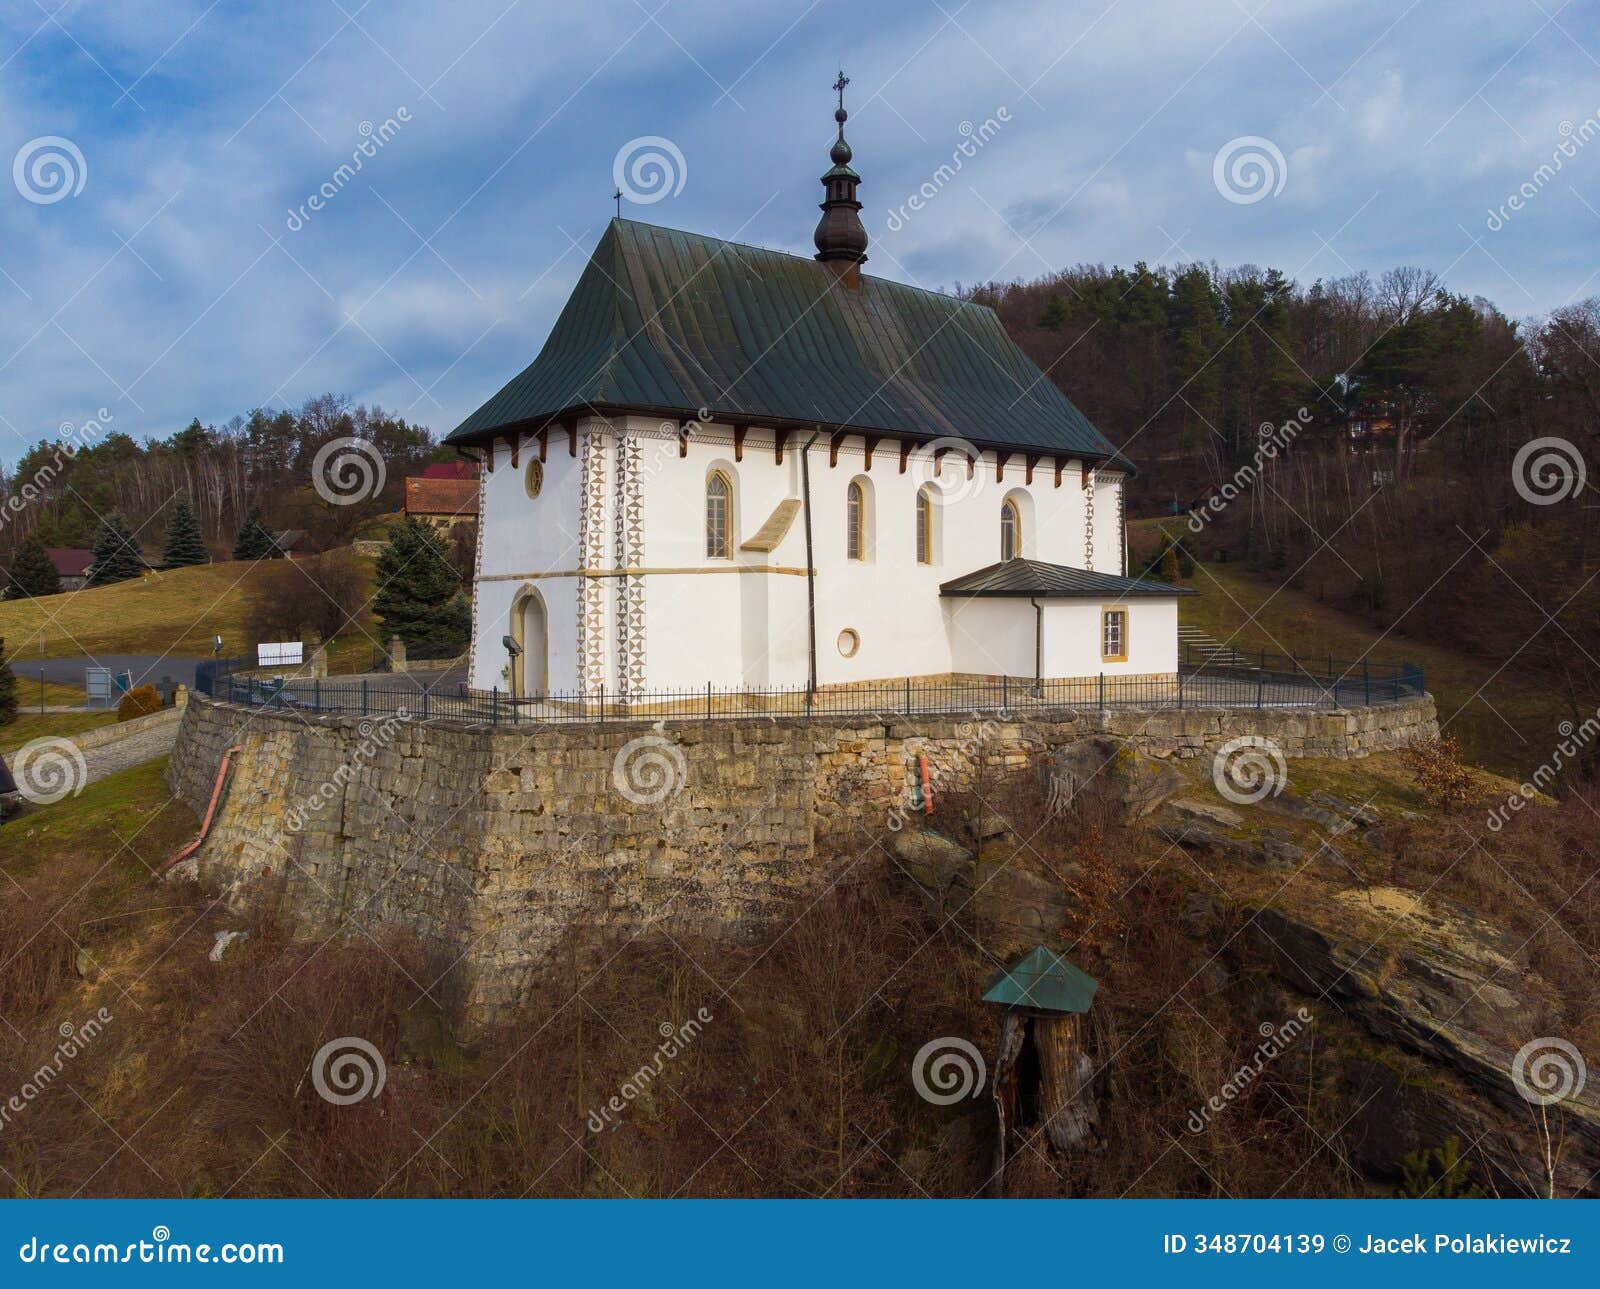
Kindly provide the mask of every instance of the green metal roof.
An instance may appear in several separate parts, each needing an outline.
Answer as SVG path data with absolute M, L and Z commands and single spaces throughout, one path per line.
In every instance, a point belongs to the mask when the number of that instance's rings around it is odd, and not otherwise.
M 941 584 L 940 594 L 949 597 L 1008 597 L 1125 599 L 1131 597 L 1173 597 L 1196 594 L 1194 589 L 1150 580 L 1131 578 L 1022 558 L 999 562 Z
M 982 446 L 1071 455 L 1132 467 L 1005 333 L 993 309 L 863 274 L 859 290 L 847 288 L 830 268 L 807 258 L 615 218 L 602 238 L 536 360 L 463 422 L 446 440 L 459 445 L 591 409 L 694 417 L 703 408 L 715 419 L 864 431 L 925 440 L 953 435 Z
M 1069 962 L 1041 945 L 1010 968 L 996 975 L 982 1000 L 1003 1005 L 1066 1013 L 1083 1013 L 1089 1010 L 1097 989 L 1097 981 Z

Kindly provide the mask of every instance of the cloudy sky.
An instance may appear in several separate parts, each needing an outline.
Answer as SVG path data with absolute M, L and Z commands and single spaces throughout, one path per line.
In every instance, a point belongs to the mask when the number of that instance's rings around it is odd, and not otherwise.
M 690 3 L 686 0 L 365 0 L 0 0 L 0 158 L 14 162 L 0 193 L 0 460 L 106 407 L 116 428 L 142 438 L 333 390 L 445 432 L 533 357 L 608 218 L 619 152 L 631 217 L 808 254 L 833 123 L 830 84 L 842 62 L 874 272 L 931 287 L 1041 275 L 1072 264 L 1210 260 L 1278 266 L 1300 281 L 1417 263 L 1523 317 L 1600 291 L 1600 2 L 1586 0 L 1423 0 L 1362 4 L 1293 0 L 934 0 Z

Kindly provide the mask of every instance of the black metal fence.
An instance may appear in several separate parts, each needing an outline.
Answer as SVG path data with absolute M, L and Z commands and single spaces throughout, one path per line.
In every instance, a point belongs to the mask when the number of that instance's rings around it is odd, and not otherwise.
M 1328 710 L 1399 702 L 1424 693 L 1423 669 L 1410 663 L 1341 670 L 1279 669 L 1210 662 L 1187 667 L 1171 677 L 1096 677 L 1035 681 L 1018 678 L 931 682 L 906 680 L 808 690 L 804 687 L 753 689 L 714 687 L 621 695 L 602 691 L 517 698 L 501 690 L 434 689 L 382 679 L 271 680 L 231 674 L 219 685 L 217 697 L 246 706 L 366 717 L 443 720 L 490 726 L 657 719 L 682 720 L 952 716 L 990 713 L 1043 718 L 1053 711 L 1120 708 L 1284 707 Z

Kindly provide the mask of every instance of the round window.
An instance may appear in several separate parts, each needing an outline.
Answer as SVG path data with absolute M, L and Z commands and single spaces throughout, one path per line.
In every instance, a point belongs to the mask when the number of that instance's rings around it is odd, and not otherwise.
M 542 488 L 543 478 L 543 464 L 536 459 L 530 461 L 527 467 L 525 475 L 525 488 L 529 499 L 537 498 Z
M 837 640 L 837 647 L 840 655 L 846 658 L 854 657 L 860 646 L 860 638 L 857 630 L 846 628 L 840 631 Z

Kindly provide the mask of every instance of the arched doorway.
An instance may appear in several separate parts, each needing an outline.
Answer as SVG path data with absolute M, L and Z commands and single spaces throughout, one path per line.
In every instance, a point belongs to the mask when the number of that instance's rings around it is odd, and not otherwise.
M 523 651 L 513 667 L 513 688 L 516 697 L 543 697 L 547 691 L 548 643 L 548 624 L 545 604 L 538 591 L 530 587 L 523 590 L 513 603 L 511 621 L 513 638 Z

